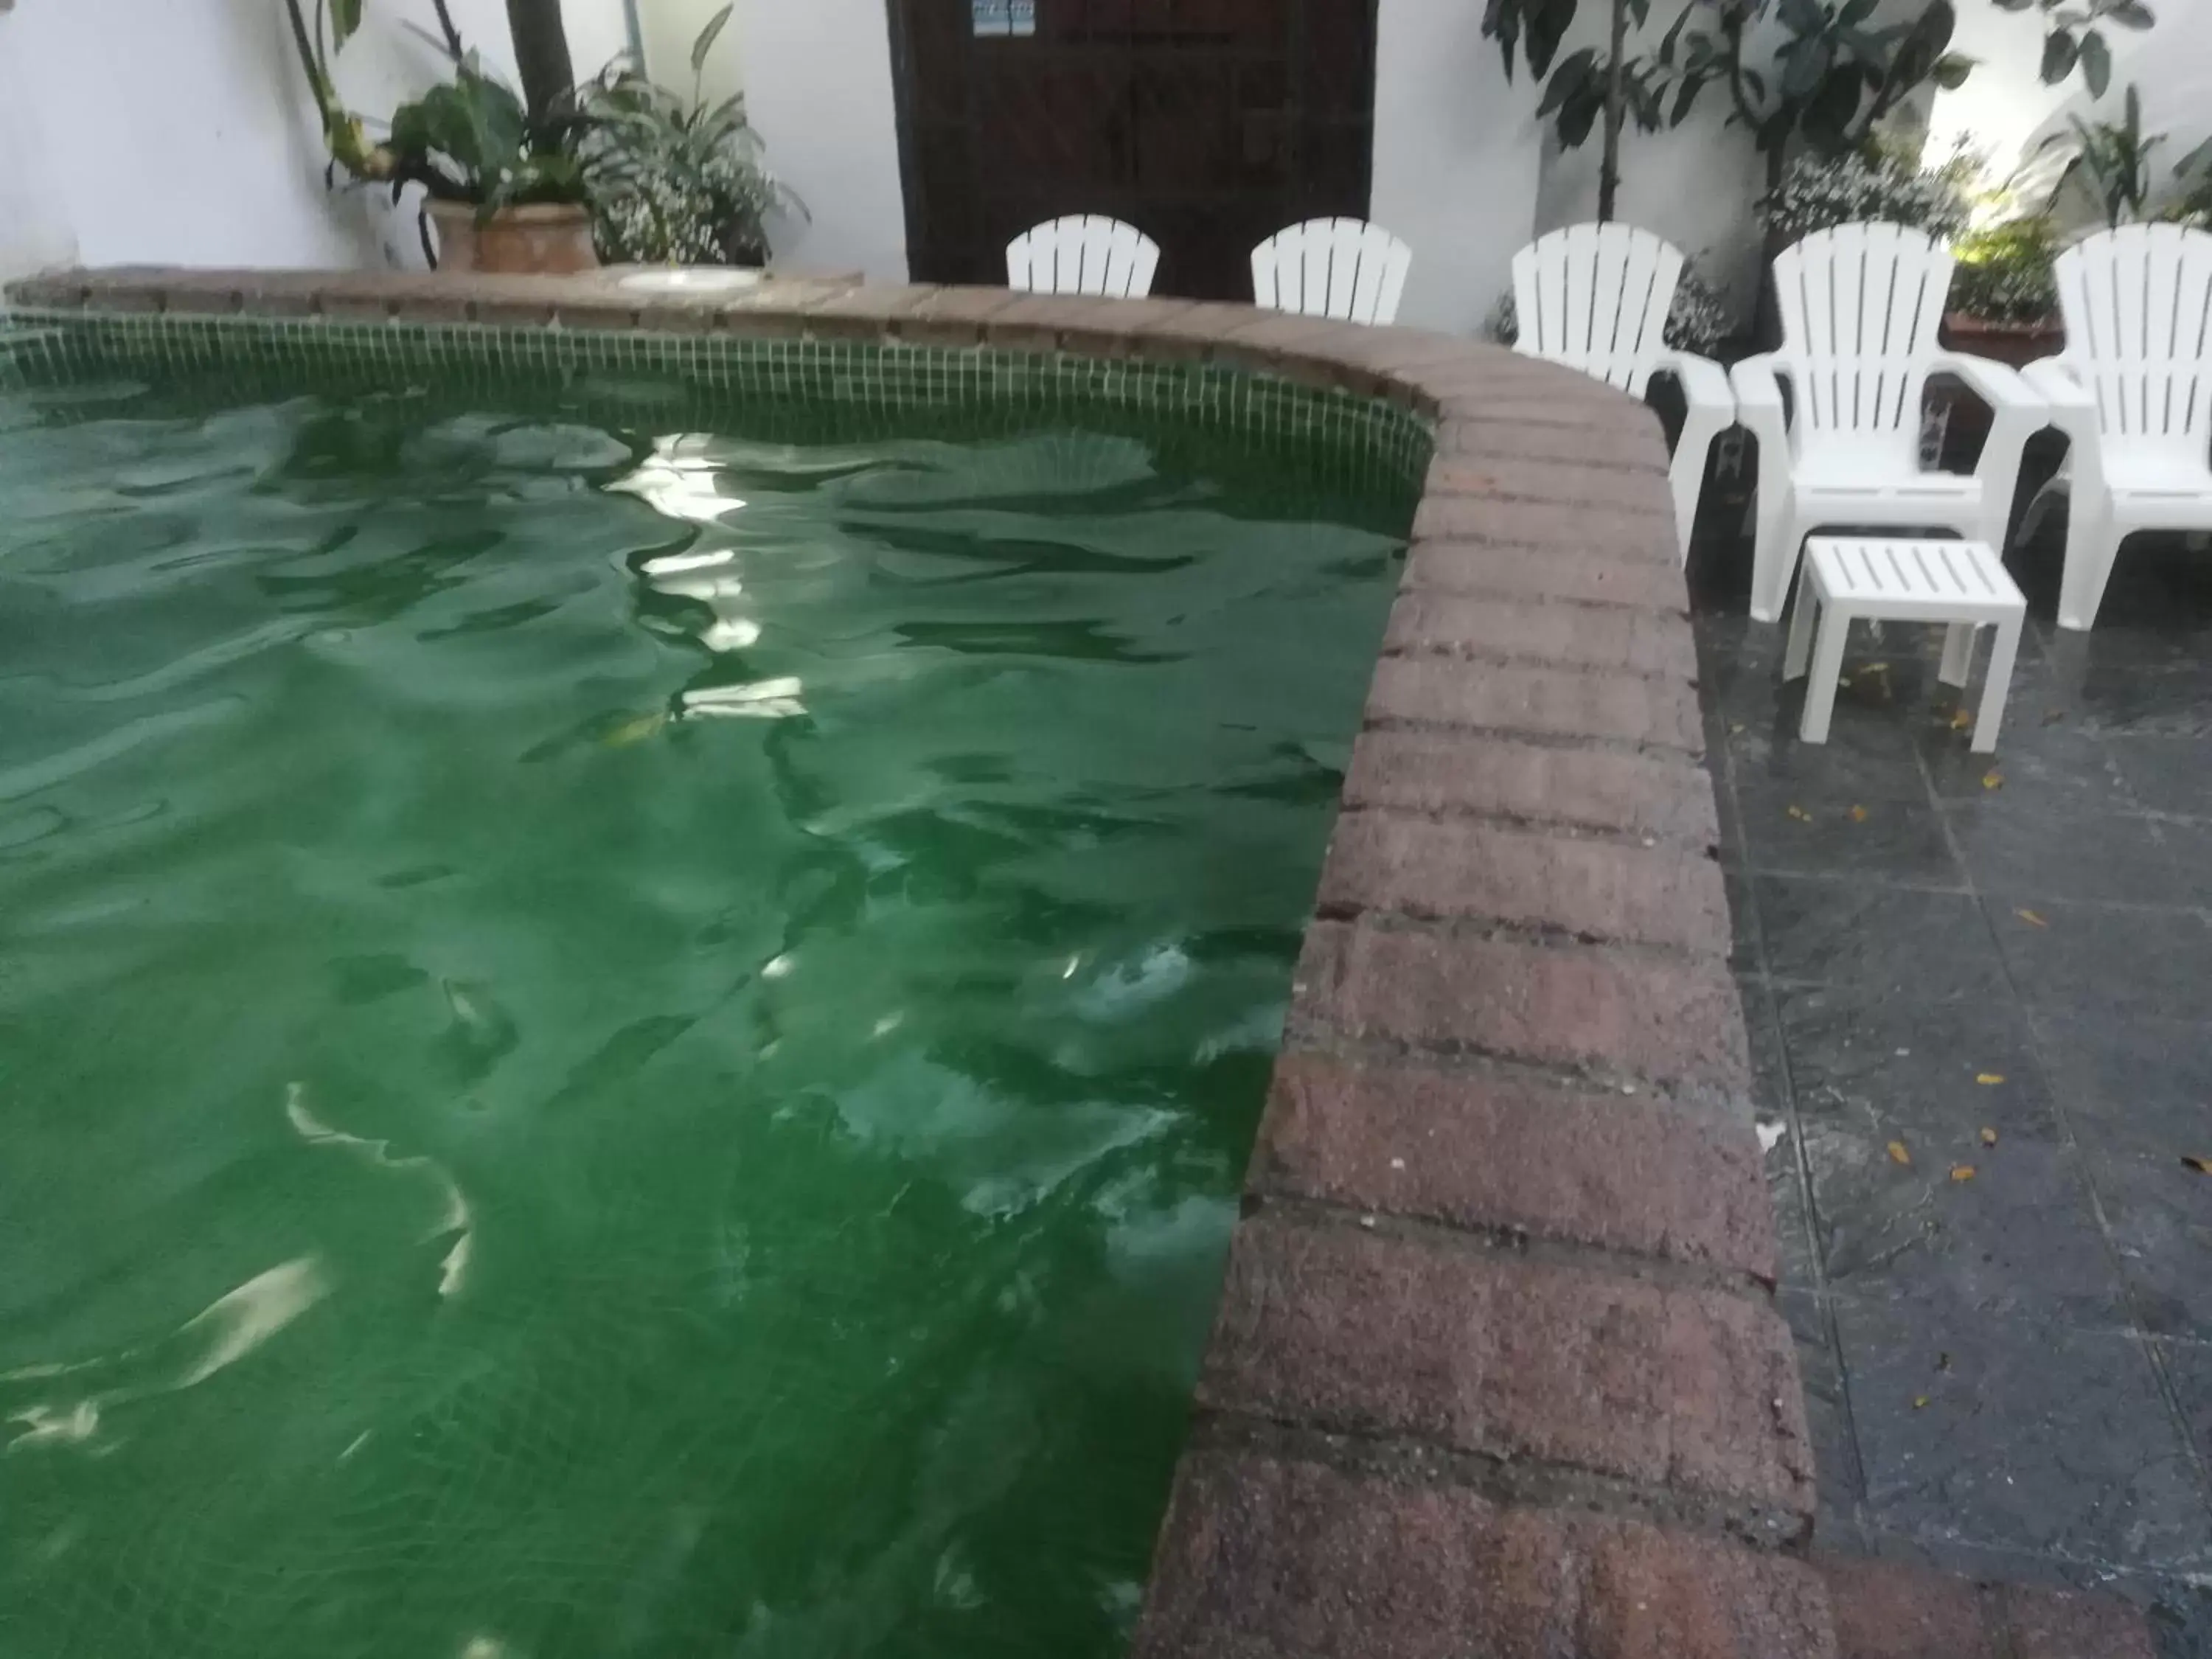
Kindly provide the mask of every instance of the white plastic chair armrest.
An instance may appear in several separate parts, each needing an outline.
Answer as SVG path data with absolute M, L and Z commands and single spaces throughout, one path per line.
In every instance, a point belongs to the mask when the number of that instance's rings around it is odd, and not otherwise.
M 1790 475 L 1790 404 L 1784 404 L 1781 360 L 1769 351 L 1762 356 L 1748 356 L 1728 371 L 1728 388 L 1736 395 L 1736 422 L 1747 428 L 1759 443 L 1759 475 L 1761 480 L 1781 480 Z
M 1692 408 L 1724 416 L 1723 425 L 1735 417 L 1736 400 L 1727 371 L 1712 360 L 1693 354 L 1670 349 L 1661 352 L 1654 360 L 1655 370 L 1673 374 L 1679 381 L 1688 405 Z
M 2033 362 L 2021 371 L 2022 380 L 2045 404 L 2048 422 L 2065 434 L 2070 444 L 2069 462 L 2077 483 L 2101 477 L 2101 425 L 2094 394 L 2081 381 L 2077 367 L 2062 356 Z

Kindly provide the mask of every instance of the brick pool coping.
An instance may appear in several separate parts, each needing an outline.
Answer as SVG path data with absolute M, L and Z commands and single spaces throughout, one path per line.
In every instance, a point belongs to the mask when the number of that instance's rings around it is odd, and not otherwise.
M 1748 1659 L 1984 1653 L 2058 1659 L 2150 1652 L 2085 1597 L 1992 1599 L 1810 1559 L 1814 1468 L 1791 1336 L 1772 1297 L 1778 1268 L 1723 882 L 1662 434 L 1644 407 L 1580 374 L 1462 339 L 1176 301 L 1109 301 L 791 278 L 725 296 L 641 296 L 604 273 L 569 279 L 133 269 L 40 276 L 7 290 L 20 309 L 677 332 L 1208 363 L 1399 404 L 1433 422 L 1435 441 L 1401 585 L 1355 742 L 1208 1349 L 1133 1650 L 1141 1659 L 1328 1656 Z

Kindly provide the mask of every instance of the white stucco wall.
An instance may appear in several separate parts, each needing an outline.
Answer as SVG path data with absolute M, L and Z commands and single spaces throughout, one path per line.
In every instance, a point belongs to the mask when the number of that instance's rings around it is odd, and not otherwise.
M 647 68 L 663 84 L 686 90 L 692 82 L 689 55 L 695 41 L 726 0 L 638 0 L 638 15 Z M 716 100 L 740 89 L 742 83 L 742 40 L 744 31 L 738 15 L 734 15 L 716 41 L 701 80 L 703 95 Z
M 885 0 L 746 0 L 731 26 L 738 33 L 750 119 L 765 141 L 769 165 L 804 198 L 811 222 L 771 225 L 770 238 L 778 265 L 794 270 L 837 274 L 856 271 L 875 280 L 905 281 L 908 270 Z
M 0 276 L 70 263 L 337 267 L 415 258 L 413 236 L 373 197 L 325 190 L 325 155 L 277 0 L 22 0 L 0 13 Z M 368 21 L 340 60 L 342 88 L 363 112 L 380 115 L 440 72 L 437 56 L 399 27 L 402 19 L 431 23 L 429 0 L 369 0 Z M 572 47 L 580 66 L 622 46 L 620 0 L 566 0 Z M 511 76 L 513 58 L 502 0 L 453 0 L 453 14 L 467 40 Z
M 1408 324 L 1463 332 L 1477 331 L 1509 283 L 1510 256 L 1528 238 L 1534 222 L 1538 191 L 1536 97 L 1524 74 L 1508 85 L 1495 44 L 1480 36 L 1481 6 L 1474 0 L 1378 0 L 1375 142 L 1370 216 L 1405 239 L 1414 251 L 1400 319 Z

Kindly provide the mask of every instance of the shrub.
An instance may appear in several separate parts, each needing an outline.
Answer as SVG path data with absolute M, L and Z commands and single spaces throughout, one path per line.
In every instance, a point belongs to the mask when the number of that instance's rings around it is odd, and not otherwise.
M 1918 229 L 1947 242 L 1966 229 L 1972 208 L 1965 186 L 1966 165 L 1958 162 L 1936 171 L 1923 171 L 1895 158 L 1848 155 L 1837 158 L 1800 157 L 1790 163 L 1778 187 L 1758 204 L 1769 231 L 1786 244 L 1838 224 L 1879 220 Z
M 2049 319 L 2058 308 L 2052 264 L 2057 250 L 2054 229 L 2049 218 L 2034 215 L 1963 235 L 1953 246 L 1957 259 L 1948 297 L 1948 308 L 1980 321 L 2009 325 L 2030 325 Z

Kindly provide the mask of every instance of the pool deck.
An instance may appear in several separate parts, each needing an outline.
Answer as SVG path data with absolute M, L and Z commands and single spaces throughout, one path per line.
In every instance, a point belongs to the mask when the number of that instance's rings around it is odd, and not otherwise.
M 1434 422 L 1436 442 L 1400 592 L 1357 739 L 1195 1407 L 1134 1646 L 1141 1659 L 1325 1656 L 1750 1659 L 2148 1659 L 2150 1637 L 2127 1605 L 2060 1590 L 1988 1589 L 1891 1560 L 1815 1559 L 1816 1455 L 1834 1443 L 1833 1390 L 1816 1370 L 1810 1430 L 1791 1320 L 1834 1316 L 1850 1289 L 1804 1281 L 1802 1218 L 1786 1212 L 1779 1252 L 1754 1115 L 1767 1110 L 1752 1063 L 1771 1040 L 1775 950 L 1755 878 L 1731 921 L 1690 619 L 1656 422 L 1645 410 L 1575 374 L 1459 340 L 1170 301 L 1135 302 L 823 282 L 769 283 L 736 300 L 640 298 L 609 280 L 134 270 L 42 277 L 9 291 L 20 308 L 591 331 L 672 331 L 738 340 L 816 338 L 932 349 L 1197 361 L 1407 406 Z M 1736 969 L 1746 916 L 1769 943 L 1750 977 L 1759 1046 L 1747 1042 Z M 1721 770 L 1731 808 L 1743 799 L 1733 750 Z M 2010 1191 L 1996 1164 L 1979 1195 Z M 2082 979 L 2057 957 L 2049 983 Z
M 1935 682 L 1938 630 L 1908 626 L 1855 637 L 1827 745 L 1797 742 L 1802 687 L 1780 684 L 1781 630 L 1745 618 L 1749 558 L 1741 538 L 1721 534 L 1696 548 L 1697 626 L 1760 1107 L 1778 1131 L 1768 1170 L 1782 1226 L 1783 1305 L 1797 1335 L 1818 1462 L 1820 1547 L 1932 1564 L 1959 1573 L 2110 1589 L 2149 1607 L 2171 1653 L 2212 1652 L 2212 1178 L 2184 1161 L 2212 1152 L 2212 563 L 2172 536 L 2130 542 L 2094 633 L 2063 633 L 2051 623 L 2063 530 L 2057 517 L 2010 561 L 2032 605 L 1997 755 L 1970 754 L 1957 693 Z

